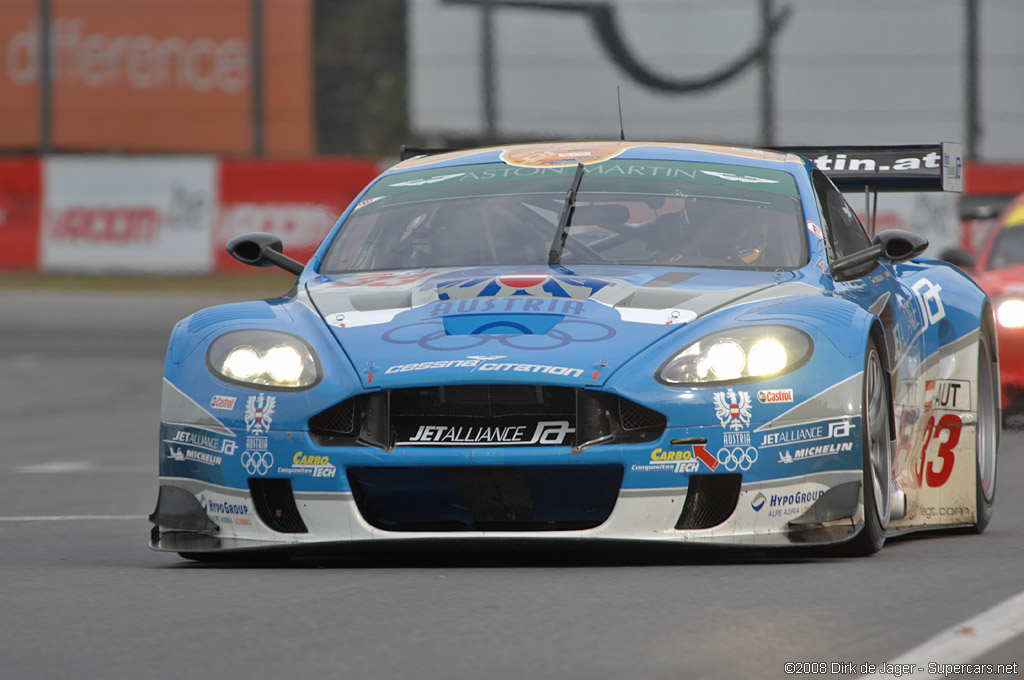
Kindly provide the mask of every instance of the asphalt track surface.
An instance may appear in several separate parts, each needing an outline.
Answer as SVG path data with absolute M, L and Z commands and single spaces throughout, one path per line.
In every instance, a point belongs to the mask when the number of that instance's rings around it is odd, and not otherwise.
M 879 555 L 861 559 L 641 550 L 434 552 L 358 555 L 266 565 L 208 566 L 147 548 L 148 521 L 157 493 L 156 445 L 163 352 L 173 322 L 194 310 L 223 300 L 207 295 L 0 292 L 0 678 L 411 678 L 417 680 L 556 678 L 785 678 L 787 662 L 870 663 L 889 661 L 1024 590 L 1024 434 L 1007 431 L 1000 451 L 996 517 L 984 535 L 945 534 L 891 541 Z M 954 633 L 973 645 L 978 662 L 1024 663 L 1024 639 L 1019 634 L 993 647 L 969 626 Z

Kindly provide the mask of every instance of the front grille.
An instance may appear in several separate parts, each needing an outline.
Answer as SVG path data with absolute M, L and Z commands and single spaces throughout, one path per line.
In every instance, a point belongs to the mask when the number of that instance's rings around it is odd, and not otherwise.
M 535 521 L 532 497 L 526 474 L 518 468 L 499 467 L 482 469 L 478 468 L 449 468 L 445 472 L 472 511 L 475 524 L 530 522 Z
M 365 520 L 378 529 L 400 532 L 421 531 L 449 532 L 472 531 L 517 531 L 528 532 L 590 529 L 605 522 L 614 508 L 623 475 L 621 464 L 593 465 L 462 467 L 350 467 L 347 473 L 358 509 Z
M 664 428 L 666 420 L 664 415 L 631 401 L 619 398 L 618 402 L 620 422 L 624 430 L 634 430 L 652 428 Z
M 348 399 L 314 416 L 308 423 L 311 430 L 335 436 L 354 436 L 356 432 L 355 426 L 356 422 L 356 399 Z
M 735 509 L 740 493 L 742 474 L 691 475 L 683 508 L 675 528 L 681 530 L 710 528 L 725 522 Z
M 389 450 L 398 445 L 448 446 L 454 444 L 488 446 L 533 445 L 571 445 L 577 448 L 600 444 L 626 444 L 653 441 L 661 436 L 667 423 L 665 416 L 644 406 L 610 393 L 558 386 L 501 384 L 497 385 L 456 385 L 398 389 L 360 395 L 341 402 L 313 416 L 309 422 L 310 433 L 316 442 L 325 446 L 364 444 Z M 498 431 L 506 433 L 517 431 L 515 436 L 494 435 Z M 438 428 L 445 428 L 446 435 L 442 437 Z M 448 437 L 457 431 L 460 437 Z
M 391 390 L 390 395 L 390 415 L 392 420 L 415 417 L 454 416 L 485 418 L 512 416 L 572 416 L 575 411 L 575 397 L 573 388 L 532 385 L 455 385 Z
M 511 405 L 519 405 L 524 407 L 528 405 L 551 404 L 560 400 L 564 402 L 570 389 L 535 385 L 452 385 L 410 390 L 404 390 L 400 392 L 422 392 L 428 397 L 436 396 L 440 403 L 456 406 L 478 405 L 482 408 L 500 411 Z
M 272 530 L 283 533 L 307 533 L 307 529 L 295 503 L 290 480 L 286 479 L 268 479 L 250 478 L 248 482 L 254 505 L 259 518 Z

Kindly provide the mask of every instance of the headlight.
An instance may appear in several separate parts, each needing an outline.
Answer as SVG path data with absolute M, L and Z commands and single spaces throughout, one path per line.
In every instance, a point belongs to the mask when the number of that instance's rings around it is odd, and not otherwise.
M 1011 328 L 1015 328 L 1024 327 L 1024 300 L 1010 298 L 1000 302 L 997 307 L 996 316 L 999 324 L 1004 327 Z
M 319 382 L 321 371 L 317 357 L 311 346 L 299 337 L 282 332 L 265 330 L 243 330 L 229 332 L 216 339 L 210 346 L 207 353 L 207 363 L 210 370 L 219 377 L 230 382 L 282 390 L 299 390 L 308 388 Z
M 782 374 L 795 369 L 807 361 L 813 350 L 813 344 L 809 336 L 803 332 L 789 326 L 754 326 L 723 331 L 706 336 L 688 346 L 663 364 L 655 375 L 659 381 L 672 386 L 729 381 L 734 382 L 747 382 Z

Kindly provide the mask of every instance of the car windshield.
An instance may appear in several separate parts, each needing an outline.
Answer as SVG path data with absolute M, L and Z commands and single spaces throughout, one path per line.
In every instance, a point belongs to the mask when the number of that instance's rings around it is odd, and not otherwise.
M 1011 207 L 1003 218 L 991 250 L 987 267 L 992 270 L 1012 265 L 1024 263 L 1024 204 L 1019 204 Z
M 792 269 L 808 262 L 807 240 L 795 179 L 787 172 L 753 167 L 690 162 L 616 159 L 584 167 L 560 264 L 664 265 L 761 269 Z M 518 167 L 499 162 L 438 168 L 383 176 L 373 185 L 347 219 L 330 246 L 321 271 L 326 273 L 427 267 L 546 264 L 577 167 Z

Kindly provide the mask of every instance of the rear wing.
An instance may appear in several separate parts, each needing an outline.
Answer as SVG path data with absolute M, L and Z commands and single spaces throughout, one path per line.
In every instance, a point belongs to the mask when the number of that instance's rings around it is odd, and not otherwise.
M 961 192 L 963 187 L 963 168 L 962 145 L 958 143 L 945 142 L 933 145 L 782 147 L 772 147 L 778 151 L 799 154 L 811 161 L 830 178 L 841 191 L 859 189 L 872 192 L 901 192 L 944 191 Z
M 958 143 L 943 142 L 931 145 L 858 146 L 814 146 L 770 147 L 775 151 L 799 154 L 812 161 L 841 190 L 863 190 L 871 192 L 925 192 L 938 191 L 963 192 L 963 168 L 962 145 Z M 442 153 L 458 150 L 451 148 L 429 148 L 401 145 L 399 159 L 404 160 L 417 156 Z

